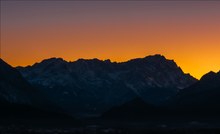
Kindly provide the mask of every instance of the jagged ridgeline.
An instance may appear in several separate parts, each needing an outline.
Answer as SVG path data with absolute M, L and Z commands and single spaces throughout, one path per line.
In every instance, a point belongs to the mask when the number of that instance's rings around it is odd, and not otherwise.
M 148 56 L 144 58 L 133 59 L 126 62 L 116 63 L 109 60 L 104 61 L 96 59 L 82 59 L 72 62 L 68 62 L 60 58 L 53 58 L 44 60 L 31 66 L 23 67 L 17 67 L 17 68 L 26 80 L 42 92 L 47 95 L 47 98 L 66 112 L 73 114 L 100 114 L 114 106 L 118 106 L 135 98 L 139 97 L 150 104 L 159 105 L 165 101 L 168 98 L 175 95 L 178 91 L 191 85 L 197 81 L 197 80 L 188 74 L 185 74 L 176 64 L 173 60 L 169 60 L 161 55 L 154 55 L 152 56 Z

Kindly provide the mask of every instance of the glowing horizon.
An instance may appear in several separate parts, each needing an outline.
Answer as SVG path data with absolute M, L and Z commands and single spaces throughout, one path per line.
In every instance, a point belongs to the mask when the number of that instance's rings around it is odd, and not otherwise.
M 73 59 L 75 60 L 71 59 L 68 60 L 61 57 L 47 57 L 49 58 L 45 58 L 38 61 L 36 61 L 30 64 L 18 65 L 9 64 L 12 65 L 14 67 L 23 66 L 21 67 L 31 66 L 35 64 L 35 63 L 39 63 L 46 59 L 57 58 L 62 58 L 64 61 L 69 62 L 74 62 L 78 60 L 78 59 L 82 59 L 89 60 L 93 59 L 104 60 L 102 61 L 106 60 L 110 60 L 111 62 L 115 62 L 119 63 L 122 62 L 126 62 L 130 60 L 140 58 L 145 58 L 143 57 L 135 57 L 130 59 L 118 61 L 119 60 L 112 60 L 108 58 L 101 59 L 99 58 L 94 58 L 96 57 L 92 58 L 83 58 Z M 188 72 L 185 72 L 181 66 L 175 61 L 175 59 L 169 58 L 168 59 L 165 55 L 161 54 L 159 54 L 163 56 L 168 60 L 174 60 L 175 64 L 176 63 L 178 67 L 180 67 L 183 71 L 184 73 L 189 74 L 194 77 L 194 78 L 199 79 L 204 75 L 209 72 L 212 71 L 216 73 L 220 71 L 220 69 L 214 70 L 210 70 L 207 72 L 206 72 L 200 76 L 199 77 L 195 77 L 195 76 Z M 147 56 L 158 55 L 156 54 L 149 54 L 151 55 L 146 55 L 145 57 Z
M 112 2 L 108 1 L 104 2 L 91 2 L 87 1 L 81 2 L 75 2 L 67 1 L 63 2 L 59 1 L 49 2 L 25 1 L 21 2 L 17 1 L 1 1 L 1 58 L 13 66 L 22 66 L 31 65 L 42 60 L 52 57 L 60 57 L 67 61 L 74 61 L 80 58 L 90 59 L 97 58 L 102 60 L 109 59 L 112 61 L 121 62 L 136 58 L 141 58 L 150 55 L 159 54 L 163 55 L 168 59 L 173 59 L 181 68 L 185 73 L 189 73 L 198 79 L 203 75 L 210 71 L 218 72 L 220 69 L 220 36 L 220 2 L 214 1 L 210 2 L 202 1 L 191 1 L 185 2 L 181 1 L 177 2 L 171 1 L 162 2 L 142 1 L 137 2 L 133 1 L 128 1 Z

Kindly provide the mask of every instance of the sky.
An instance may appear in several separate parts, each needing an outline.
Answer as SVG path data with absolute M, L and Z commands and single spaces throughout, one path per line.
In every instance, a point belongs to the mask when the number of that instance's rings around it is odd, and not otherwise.
M 130 59 L 144 57 L 149 55 L 160 54 L 164 55 L 167 59 L 173 59 L 182 69 L 185 73 L 189 73 L 198 79 L 208 71 L 220 71 L 220 2 L 218 1 L 162 1 L 65 1 L 1 1 L 1 58 L 13 66 L 22 66 L 31 65 L 44 59 L 55 57 L 60 57 L 68 61 L 74 61 L 80 58 L 90 59 L 93 58 L 98 58 L 102 60 L 108 59 L 119 62 L 126 61 Z

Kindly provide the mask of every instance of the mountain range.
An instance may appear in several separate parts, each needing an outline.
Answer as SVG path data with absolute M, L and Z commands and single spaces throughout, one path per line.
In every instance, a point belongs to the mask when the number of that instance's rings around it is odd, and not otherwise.
M 86 60 L 88 59 L 82 59 L 72 62 L 68 62 L 60 58 L 53 58 L 44 60 L 31 66 L 23 67 L 17 67 L 17 68 L 25 79 L 32 85 L 37 88 L 46 95 L 48 99 L 67 113 L 80 114 L 88 114 L 93 115 L 99 114 L 111 108 L 111 107 L 120 105 L 137 97 L 141 98 L 145 101 L 151 104 L 159 105 L 168 98 L 175 95 L 181 90 L 195 83 L 197 80 L 188 74 L 185 74 L 176 64 L 173 60 L 169 60 L 161 55 L 155 55 L 151 56 L 148 56 L 144 58 L 133 59 L 126 62 L 116 63 L 109 60 L 104 61 L 96 59 Z
M 216 73 L 212 72 L 207 73 L 199 80 L 196 79 L 182 71 L 173 60 L 170 60 L 161 55 L 155 55 L 142 58 L 134 59 L 124 62 L 117 63 L 109 60 L 89 59 L 82 59 L 72 62 L 68 62 L 60 58 L 52 58 L 44 60 L 31 66 L 13 68 L 1 59 L 0 62 L 0 105 L 5 107 L 6 111 L 12 109 L 24 109 L 28 107 L 32 111 L 40 111 L 38 113 L 42 113 L 41 111 L 45 111 L 45 113 L 58 114 L 77 117 L 99 116 L 115 118 L 138 117 L 149 117 L 153 115 L 158 115 L 177 114 L 175 115 L 200 113 L 203 114 L 213 114 L 217 115 L 220 111 L 218 108 L 220 103 L 219 94 L 220 96 L 220 72 Z M 12 110 L 16 112 L 17 110 Z

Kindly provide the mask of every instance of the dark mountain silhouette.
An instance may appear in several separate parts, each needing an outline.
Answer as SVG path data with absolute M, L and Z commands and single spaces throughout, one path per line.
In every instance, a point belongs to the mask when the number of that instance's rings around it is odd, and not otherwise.
M 44 94 L 37 89 L 35 88 L 24 79 L 18 70 L 12 67 L 1 59 L 0 60 L 0 100 L 6 101 L 11 103 L 22 104 L 32 105 L 41 107 L 43 102 L 44 106 L 45 104 L 45 107 L 50 105 L 49 104 L 47 105 L 47 101 L 49 103 L 49 100 L 47 100 Z
M 44 60 L 40 63 L 37 63 L 32 66 L 22 67 L 16 67 L 28 81 L 47 95 L 50 100 L 70 113 L 87 113 L 95 114 L 100 113 L 114 106 L 120 105 L 133 99 L 138 96 L 147 102 L 158 105 L 169 97 L 175 95 L 180 90 L 196 82 L 197 80 L 188 74 L 184 74 L 182 70 L 176 64 L 173 60 L 169 60 L 160 55 L 156 55 L 143 58 L 135 59 L 126 62 L 118 63 L 107 60 L 104 61 L 96 59 L 87 60 L 83 59 L 80 59 L 74 62 L 67 62 L 60 58 L 53 58 Z
M 6 63 L 1 59 L 0 60 L 0 98 L 12 103 L 15 103 L 28 104 L 32 103 L 32 98 L 28 95 L 32 95 L 32 92 L 35 92 L 34 88 L 27 82 L 17 70 Z
M 218 120 L 220 117 L 220 97 L 219 99 L 220 93 L 220 72 L 216 73 L 210 72 L 203 76 L 200 80 L 194 84 L 184 89 L 179 91 L 177 95 L 173 97 L 168 99 L 164 104 L 157 107 L 151 104 L 147 104 L 146 102 L 140 100 L 140 98 L 124 104 L 113 108 L 107 111 L 103 115 L 103 119 L 140 119 L 140 117 L 149 120 L 150 117 L 159 117 L 158 119 L 160 120 L 165 118 L 171 120 L 177 121 L 178 119 L 183 120 L 200 120 L 205 119 Z
M 1 106 L 0 117 L 2 122 L 31 122 L 48 122 L 55 121 L 60 123 L 71 122 L 76 125 L 81 123 L 59 111 L 66 112 L 73 115 L 76 114 L 99 114 L 104 112 L 101 119 L 113 119 L 113 121 L 121 119 L 125 120 L 152 121 L 159 122 L 162 120 L 171 120 L 175 122 L 178 120 L 197 120 L 205 117 L 213 119 L 220 119 L 220 98 L 220 72 L 216 73 L 210 72 L 205 75 L 198 81 L 189 75 L 184 73 L 172 60 L 167 60 L 164 56 L 156 55 L 140 59 L 136 59 L 120 63 L 112 62 L 108 60 L 104 61 L 96 59 L 88 60 L 80 59 L 74 62 L 67 62 L 59 58 L 54 58 L 42 61 L 41 63 L 37 63 L 32 66 L 13 68 L 2 60 L 0 60 L 0 108 Z M 22 76 L 18 71 L 22 72 Z
M 58 112 L 58 108 L 56 112 L 54 112 L 38 108 L 40 103 L 44 102 L 44 106 L 42 106 L 43 109 L 45 105 L 46 106 L 48 106 L 43 96 L 43 94 L 39 94 L 36 89 L 31 86 L 22 76 L 17 70 L 13 68 L 2 60 L 1 58 L 0 61 L 0 109 L 1 107 L 0 114 L 0 119 L 1 117 L 0 123 L 18 124 L 21 123 L 36 123 L 36 121 L 42 123 L 50 122 L 51 123 L 55 121 L 57 122 L 61 122 L 67 121 L 72 123 L 75 124 L 80 123 L 71 117 L 64 114 Z M 35 99 L 38 98 L 40 99 Z M 40 102 L 35 102 L 38 101 Z
M 135 127 L 139 125 L 158 127 L 163 126 L 180 126 L 199 127 L 204 126 L 208 127 L 219 126 L 220 112 L 220 73 L 210 72 L 205 75 L 198 81 L 188 74 L 184 74 L 182 70 L 178 67 L 174 61 L 168 60 L 163 56 L 159 55 L 154 55 L 143 58 L 130 60 L 126 62 L 118 63 L 107 60 L 104 61 L 96 59 L 87 60 L 81 59 L 74 62 L 67 62 L 60 58 L 53 58 L 45 60 L 32 66 L 13 68 L 1 59 L 0 60 L 0 125 L 5 124 L 30 126 L 37 125 L 67 126 L 70 125 L 70 127 L 83 124 L 69 115 L 77 115 L 79 114 L 85 116 L 93 114 L 102 114 L 101 118 L 93 118 L 85 119 L 90 125 L 99 124 L 105 126 L 116 126 Z
M 174 104 L 170 106 L 173 107 L 178 107 L 178 108 L 183 110 L 184 109 L 190 112 L 193 112 L 197 114 L 219 114 L 220 110 L 220 97 L 219 99 L 220 93 L 220 72 L 216 73 L 212 72 L 208 72 L 210 73 L 205 74 L 199 81 L 187 88 L 178 93 L 178 95 L 171 99 L 171 102 Z

